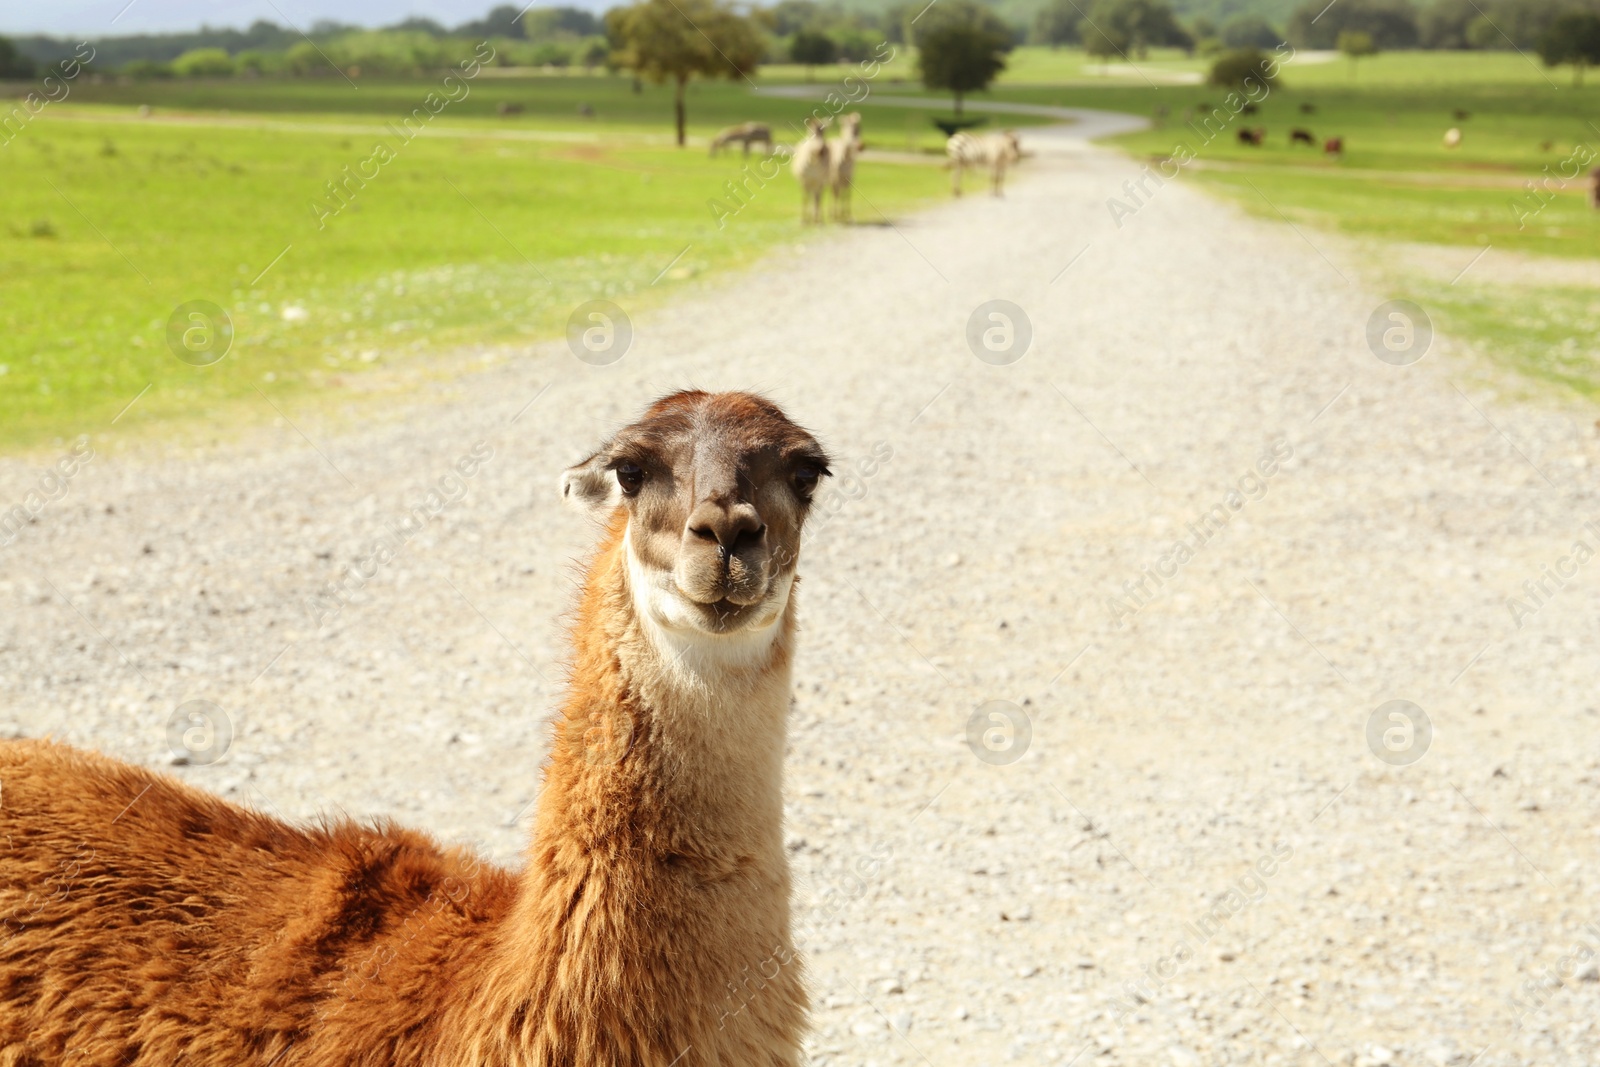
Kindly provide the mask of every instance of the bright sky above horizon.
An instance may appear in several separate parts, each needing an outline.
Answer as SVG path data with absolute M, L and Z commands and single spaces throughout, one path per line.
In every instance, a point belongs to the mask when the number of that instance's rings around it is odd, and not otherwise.
M 43 34 L 91 38 L 195 30 L 202 26 L 243 28 L 259 18 L 307 30 L 317 20 L 330 19 L 367 26 L 386 26 L 413 16 L 428 17 L 450 26 L 481 17 L 498 0 L 476 0 L 466 3 L 449 0 L 130 0 L 0 0 L 0 35 Z M 606 0 L 538 0 L 534 6 L 574 6 L 599 11 L 612 5 Z

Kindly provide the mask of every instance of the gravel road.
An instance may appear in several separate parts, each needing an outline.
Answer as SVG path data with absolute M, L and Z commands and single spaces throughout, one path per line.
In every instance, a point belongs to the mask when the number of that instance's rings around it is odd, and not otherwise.
M 278 424 L 208 448 L 149 443 L 101 449 L 0 555 L 0 734 L 48 735 L 146 763 L 284 817 L 389 815 L 515 863 L 560 676 L 562 618 L 593 530 L 555 500 L 557 473 L 659 392 L 688 385 L 766 390 L 843 457 L 807 554 L 788 793 L 800 922 L 817 1004 L 810 1062 L 820 1065 L 1128 1064 L 1592 1065 L 1600 1060 L 1600 720 L 1595 412 L 1519 385 L 1442 335 L 1418 363 L 1376 359 L 1366 332 L 1380 302 L 1350 252 L 1167 182 L 1114 226 L 1106 202 L 1139 176 L 1127 159 L 1030 132 L 1036 149 L 1001 200 L 977 195 L 887 224 L 830 231 L 634 321 L 633 345 L 611 366 L 578 361 L 562 343 L 513 352 L 358 423 L 291 401 Z M 0 509 L 23 502 L 53 456 L 0 461 Z M 169 726 L 191 700 L 221 708 L 215 732 Z M 979 315 L 991 299 L 1024 308 L 1030 333 Z M 349 604 L 317 599 L 349 567 Z

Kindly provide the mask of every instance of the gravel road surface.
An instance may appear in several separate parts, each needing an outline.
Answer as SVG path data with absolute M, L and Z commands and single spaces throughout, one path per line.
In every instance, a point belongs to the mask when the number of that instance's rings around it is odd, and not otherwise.
M 561 676 L 562 624 L 593 529 L 556 501 L 556 475 L 656 394 L 686 386 L 765 390 L 843 457 L 807 553 L 787 795 L 800 924 L 816 999 L 814 1065 L 1592 1065 L 1600 1060 L 1600 717 L 1595 413 L 1505 378 L 1460 345 L 1408 329 L 1376 311 L 1391 295 L 1363 285 L 1362 265 L 1315 233 L 1255 220 L 1176 181 L 1130 196 L 1137 165 L 1070 139 L 1042 132 L 1003 200 L 977 195 L 887 224 L 811 233 L 745 275 L 709 282 L 666 310 L 637 314 L 624 357 L 604 367 L 575 359 L 564 343 L 517 351 L 352 423 L 290 400 L 277 423 L 207 448 L 151 443 L 99 451 L 0 553 L 0 735 L 50 736 L 148 764 L 286 818 L 392 816 L 515 864 Z M 23 503 L 57 453 L 0 461 L 0 510 Z M 349 603 L 318 596 L 342 579 Z

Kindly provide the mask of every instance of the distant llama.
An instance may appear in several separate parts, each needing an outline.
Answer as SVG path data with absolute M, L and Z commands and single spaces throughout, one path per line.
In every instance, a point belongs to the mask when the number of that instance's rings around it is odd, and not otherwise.
M 990 173 L 993 196 L 1003 196 L 1003 184 L 1006 170 L 1021 159 L 1021 150 L 1019 138 L 1014 130 L 1005 130 L 998 133 L 977 135 L 961 131 L 951 136 L 947 143 L 947 154 L 952 170 L 953 194 L 959 197 L 962 193 L 961 181 L 964 168 L 987 168 Z
M 742 144 L 743 156 L 749 156 L 752 143 L 763 143 L 770 154 L 773 146 L 770 127 L 763 123 L 749 122 L 725 128 L 715 135 L 710 144 L 710 155 L 714 157 L 721 151 L 734 143 Z
M 830 146 L 823 136 L 827 121 L 813 116 L 806 119 L 807 135 L 795 148 L 791 166 L 792 172 L 800 183 L 802 194 L 801 222 L 822 223 L 822 199 L 830 178 L 831 164 Z
M 841 117 L 839 121 L 839 135 L 829 143 L 830 183 L 832 189 L 835 221 L 848 222 L 853 220 L 852 199 L 854 171 L 857 157 L 864 147 L 860 137 L 862 117 L 858 112 L 852 112 Z
M 391 824 L 295 827 L 139 767 L 45 741 L 0 741 L 0 1063 L 13 1067 L 465 1067 L 795 1067 L 808 1004 L 790 933 L 790 874 L 783 839 L 782 773 L 796 631 L 795 583 L 803 523 L 830 461 L 815 439 L 770 402 L 753 394 L 682 392 L 663 398 L 562 478 L 562 495 L 599 516 L 605 531 L 586 575 L 575 623 L 569 691 L 559 715 L 523 870 L 502 870 Z

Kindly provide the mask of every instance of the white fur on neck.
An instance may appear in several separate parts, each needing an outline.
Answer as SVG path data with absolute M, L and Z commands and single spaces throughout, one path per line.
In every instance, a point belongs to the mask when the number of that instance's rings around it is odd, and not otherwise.
M 687 673 L 707 682 L 707 675 L 763 670 L 770 664 L 788 603 L 794 576 L 792 570 L 774 580 L 766 599 L 761 603 L 761 616 L 751 625 L 729 634 L 710 633 L 694 625 L 700 611 L 677 589 L 670 571 L 656 571 L 640 563 L 632 549 L 630 530 L 624 536 L 623 549 L 627 562 L 629 588 L 636 615 L 656 650 L 674 675 Z

